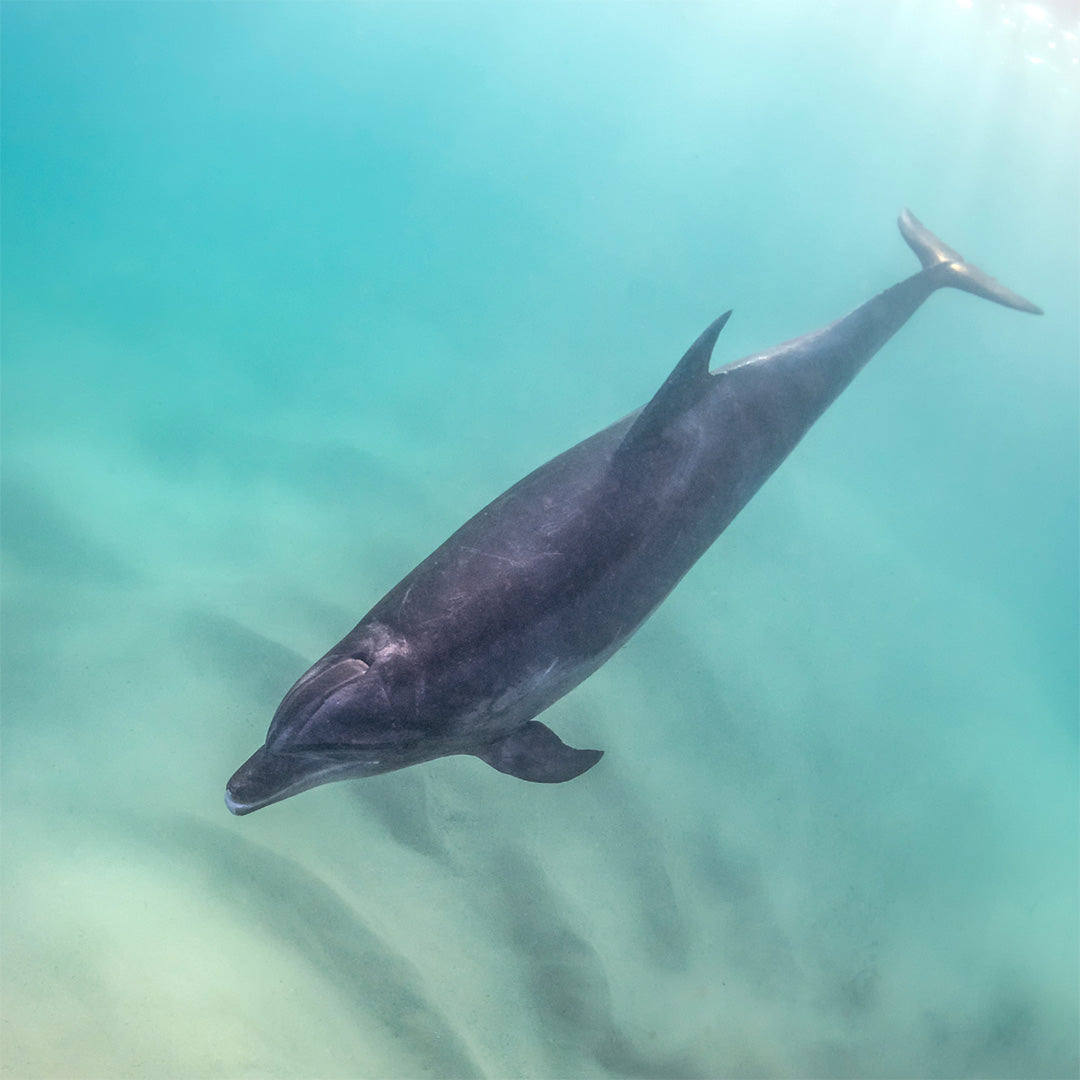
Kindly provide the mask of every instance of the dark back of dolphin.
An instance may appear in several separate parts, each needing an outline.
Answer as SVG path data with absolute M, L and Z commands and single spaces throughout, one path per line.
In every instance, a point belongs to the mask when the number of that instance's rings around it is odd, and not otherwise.
M 603 664 L 647 618 L 865 364 L 933 292 L 948 285 L 1019 310 L 1040 314 L 1039 309 L 963 260 L 905 211 L 899 221 L 902 234 L 919 258 L 923 269 L 823 329 L 709 372 L 711 350 L 730 313 L 721 316 L 699 337 L 647 405 L 535 470 L 474 516 L 392 590 L 288 692 L 273 720 L 265 743 L 230 780 L 225 800 L 234 813 L 245 813 L 328 781 L 389 771 L 448 754 L 473 754 L 503 772 L 538 782 L 567 781 L 594 765 L 602 753 L 570 748 L 534 717 Z

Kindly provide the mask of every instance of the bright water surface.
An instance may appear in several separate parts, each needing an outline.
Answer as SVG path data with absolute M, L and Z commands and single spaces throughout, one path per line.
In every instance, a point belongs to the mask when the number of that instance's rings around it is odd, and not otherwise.
M 941 1 L 766 3 L 3 4 L 3 1072 L 8 1077 L 1076 1076 L 1077 1072 L 1077 44 L 1041 8 Z M 719 364 L 822 325 L 916 268 L 893 223 L 904 204 L 974 262 L 1047 309 L 1038 320 L 953 292 L 936 295 L 869 367 L 630 646 L 544 718 L 572 744 L 605 748 L 601 766 L 567 786 L 528 786 L 466 757 L 315 791 L 239 820 L 224 810 L 224 780 L 261 741 L 275 704 L 297 675 L 468 515 L 532 467 L 645 401 L 707 321 L 734 307 L 715 354 Z

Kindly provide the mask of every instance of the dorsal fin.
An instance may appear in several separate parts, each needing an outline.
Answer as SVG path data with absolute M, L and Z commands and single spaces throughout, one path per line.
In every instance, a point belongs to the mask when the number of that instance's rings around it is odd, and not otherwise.
M 709 363 L 716 340 L 731 314 L 730 310 L 715 320 L 697 339 L 678 363 L 666 380 L 638 416 L 619 446 L 617 453 L 646 446 L 656 440 L 671 421 L 697 400 L 705 385 L 709 372 Z

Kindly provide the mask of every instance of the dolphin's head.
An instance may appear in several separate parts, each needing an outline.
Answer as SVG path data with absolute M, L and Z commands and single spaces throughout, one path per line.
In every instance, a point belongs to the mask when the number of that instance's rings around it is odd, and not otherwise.
M 316 786 L 333 781 L 368 776 L 401 768 L 418 761 L 413 734 L 394 721 L 391 703 L 380 679 L 366 662 L 357 658 L 326 656 L 315 665 L 290 689 L 274 714 L 265 743 L 236 772 L 226 786 L 225 805 L 236 815 L 246 814 Z

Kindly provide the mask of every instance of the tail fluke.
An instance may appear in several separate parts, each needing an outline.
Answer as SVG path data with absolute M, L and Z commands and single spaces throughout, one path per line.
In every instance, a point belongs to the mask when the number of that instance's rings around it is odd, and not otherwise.
M 958 288 L 1010 308 L 1034 314 L 1044 314 L 1041 308 L 1008 289 L 978 268 L 968 263 L 956 252 L 947 246 L 932 233 L 905 208 L 898 218 L 899 228 L 905 240 L 918 257 L 923 268 L 934 273 L 940 280 L 940 285 Z

